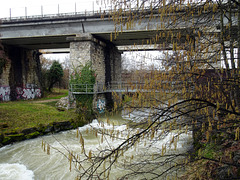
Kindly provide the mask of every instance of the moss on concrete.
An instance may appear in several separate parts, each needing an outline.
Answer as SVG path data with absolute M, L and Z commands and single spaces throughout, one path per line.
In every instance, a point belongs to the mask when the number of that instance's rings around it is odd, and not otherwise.
M 7 136 L 4 136 L 2 143 L 4 145 L 11 143 L 11 138 Z
M 18 133 L 20 134 L 16 134 L 8 135 L 8 136 L 11 140 L 13 142 L 21 141 L 25 139 L 24 136 L 24 134 L 22 133 Z
M 41 133 L 37 131 L 26 135 L 25 134 L 26 139 L 31 139 L 39 136 L 40 134 Z

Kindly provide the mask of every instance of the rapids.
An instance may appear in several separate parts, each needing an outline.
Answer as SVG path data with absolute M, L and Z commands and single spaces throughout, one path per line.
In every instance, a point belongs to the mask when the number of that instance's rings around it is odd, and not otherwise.
M 62 132 L 57 134 L 44 136 L 34 139 L 21 142 L 6 146 L 0 149 L 0 180 L 70 180 L 75 179 L 78 173 L 73 169 L 69 171 L 69 163 L 66 157 L 58 151 L 67 152 L 66 150 L 73 151 L 79 153 L 81 152 L 81 146 L 79 142 L 79 138 L 76 138 L 77 130 L 69 130 L 71 131 Z M 111 123 L 106 123 L 108 118 L 103 118 L 101 119 L 104 123 L 99 124 L 98 120 L 93 120 L 93 122 L 89 124 L 79 128 L 79 130 L 84 138 L 85 146 L 87 152 L 91 150 L 95 151 L 98 149 L 103 149 L 109 144 L 105 143 L 101 143 L 100 134 L 97 138 L 93 133 L 87 133 L 91 127 L 98 129 L 111 129 L 120 132 L 125 132 L 127 127 L 126 122 L 132 119 L 132 117 L 123 119 L 121 115 L 117 115 L 109 118 Z M 191 145 L 185 145 L 189 140 L 189 134 L 181 137 L 180 141 L 178 143 L 178 148 L 185 150 Z M 153 146 L 151 151 L 159 151 L 159 147 L 162 147 L 162 143 L 166 143 L 172 138 L 170 134 Z M 140 144 L 138 153 L 130 148 L 126 155 L 130 157 L 132 154 L 141 156 L 141 152 L 144 148 L 144 146 Z M 122 168 L 116 167 L 112 171 L 113 175 L 111 179 L 114 179 L 123 174 Z M 43 151 L 42 144 L 43 141 L 48 143 L 57 150 L 50 148 L 50 155 Z M 109 140 L 108 143 L 111 141 L 111 146 L 115 147 L 120 144 L 123 140 L 119 139 L 113 141 Z M 123 137 L 127 135 L 123 133 L 120 135 Z

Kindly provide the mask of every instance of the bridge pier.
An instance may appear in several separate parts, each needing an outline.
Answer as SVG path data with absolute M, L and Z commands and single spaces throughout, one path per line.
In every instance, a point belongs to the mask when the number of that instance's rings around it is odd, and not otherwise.
M 0 74 L 0 101 L 6 101 L 22 99 L 33 99 L 41 96 L 41 80 L 39 52 L 34 50 L 30 50 L 23 48 L 12 46 L 5 46 L 4 48 L 6 56 L 8 57 L 8 61 L 7 59 L 5 65 L 3 68 L 2 74 Z
M 67 39 L 70 41 L 70 74 L 72 74 L 76 68 L 77 68 L 81 65 L 83 66 L 91 62 L 92 68 L 96 74 L 96 84 L 105 84 L 106 88 L 108 84 L 110 84 L 115 81 L 121 81 L 121 54 L 118 50 L 112 43 L 108 42 L 104 42 L 94 38 L 91 34 L 83 33 L 78 35 L 75 37 L 71 37 Z M 103 112 L 105 108 L 111 108 L 114 102 L 111 92 L 97 93 L 97 89 L 94 89 L 95 92 L 93 96 L 93 109 L 96 111 Z

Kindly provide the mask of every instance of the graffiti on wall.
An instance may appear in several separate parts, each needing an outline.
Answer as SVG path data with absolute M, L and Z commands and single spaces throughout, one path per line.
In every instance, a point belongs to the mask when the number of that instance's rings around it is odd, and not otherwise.
M 26 84 L 26 87 L 25 88 L 19 87 L 16 88 L 17 95 L 17 99 L 29 99 L 40 98 L 41 96 L 41 90 L 36 86 L 38 85 L 32 84 Z
M 24 87 L 16 87 L 16 91 L 17 97 L 16 97 L 19 101 L 19 99 L 23 99 L 27 100 L 29 99 L 40 98 L 41 96 L 41 89 L 36 86 L 37 85 L 31 84 L 26 84 L 26 86 Z M 10 87 L 8 86 L 0 86 L 0 101 L 10 101 Z
M 97 108 L 99 112 L 100 113 L 104 113 L 105 108 L 106 104 L 104 100 L 100 99 L 99 99 L 97 103 Z
M 0 89 L 0 101 L 10 101 L 10 87 L 8 86 L 1 86 Z

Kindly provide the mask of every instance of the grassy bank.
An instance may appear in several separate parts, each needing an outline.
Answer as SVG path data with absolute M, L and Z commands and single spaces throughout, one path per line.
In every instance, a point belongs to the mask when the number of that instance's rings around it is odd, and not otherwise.
M 45 98 L 37 100 L 24 101 L 4 102 L 0 102 L 0 133 L 9 133 L 14 131 L 19 132 L 24 129 L 41 126 L 42 125 L 46 125 L 51 123 L 56 122 L 68 121 L 76 118 L 76 113 L 74 113 L 74 110 L 64 111 L 58 111 L 55 107 L 56 102 L 62 97 L 66 96 L 68 91 L 66 90 L 56 90 L 52 92 L 54 93 L 49 93 Z
M 57 99 L 61 99 L 60 98 L 68 96 L 68 94 L 69 90 L 67 89 L 61 89 L 53 88 L 52 92 L 44 92 L 44 97 L 39 100 Z

